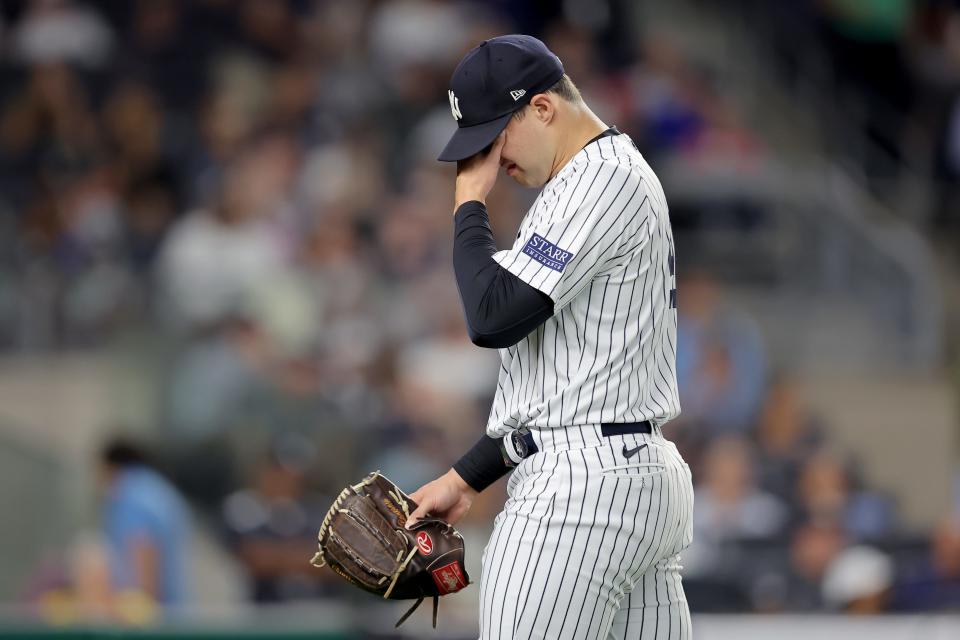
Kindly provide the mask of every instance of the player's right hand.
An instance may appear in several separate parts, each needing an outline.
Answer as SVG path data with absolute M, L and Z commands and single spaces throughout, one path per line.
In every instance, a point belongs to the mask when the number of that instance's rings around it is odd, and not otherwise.
M 446 474 L 437 479 L 430 482 L 413 492 L 410 496 L 418 505 L 406 522 L 408 530 L 419 518 L 429 516 L 439 518 L 451 524 L 455 524 L 469 509 L 477 493 L 460 476 L 455 470 L 450 469 Z
M 473 200 L 477 200 L 485 203 L 485 199 L 496 182 L 500 169 L 500 159 L 505 140 L 506 133 L 501 133 L 496 139 L 487 153 L 481 152 L 457 163 L 457 171 L 454 212 L 461 204 Z

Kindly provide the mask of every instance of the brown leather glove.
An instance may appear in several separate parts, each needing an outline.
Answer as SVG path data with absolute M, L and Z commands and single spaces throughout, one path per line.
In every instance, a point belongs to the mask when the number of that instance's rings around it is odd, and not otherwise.
M 438 596 L 458 591 L 470 583 L 464 565 L 464 539 L 451 525 L 436 518 L 422 518 L 409 530 L 405 529 L 406 520 L 418 506 L 392 482 L 376 471 L 365 477 L 362 481 L 343 490 L 327 513 L 318 534 L 319 550 L 311 562 L 318 567 L 328 565 L 338 575 L 362 589 L 389 599 L 417 599 L 416 603 L 401 617 L 396 626 L 405 621 L 427 596 L 433 596 L 433 627 L 437 620 Z

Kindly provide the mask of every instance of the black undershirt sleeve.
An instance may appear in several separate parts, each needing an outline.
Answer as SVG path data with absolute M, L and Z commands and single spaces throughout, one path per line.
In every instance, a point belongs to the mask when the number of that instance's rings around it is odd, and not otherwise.
M 469 201 L 459 207 L 454 217 L 454 237 L 453 258 L 455 275 L 464 311 L 468 331 L 471 341 L 478 346 L 492 348 L 504 348 L 514 345 L 554 314 L 554 304 L 550 297 L 531 286 L 500 266 L 491 256 L 497 251 L 485 205 L 477 201 Z
M 456 279 L 464 311 L 468 332 L 472 342 L 481 347 L 502 348 L 514 345 L 554 314 L 554 305 L 550 297 L 524 282 L 495 262 L 492 257 L 497 250 L 490 226 L 486 207 L 478 201 L 470 201 L 460 206 L 455 214 L 453 260 Z M 504 459 L 499 440 L 485 435 L 457 461 L 453 468 L 471 488 L 479 492 L 506 474 L 511 468 Z
M 454 464 L 453 468 L 462 479 L 475 491 L 480 492 L 507 473 L 512 467 L 507 465 L 500 448 L 500 440 L 483 435 L 477 443 Z

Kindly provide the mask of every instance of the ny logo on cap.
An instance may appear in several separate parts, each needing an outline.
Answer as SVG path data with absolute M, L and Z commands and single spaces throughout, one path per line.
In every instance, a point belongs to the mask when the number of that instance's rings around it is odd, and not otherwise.
M 448 96 L 450 104 L 452 114 L 455 120 L 459 121 L 463 117 L 459 107 L 459 100 L 454 94 L 452 90 L 448 90 Z
M 510 91 L 510 94 L 514 101 L 516 101 L 520 98 L 526 93 L 525 90 L 521 89 L 519 90 L 514 90 Z

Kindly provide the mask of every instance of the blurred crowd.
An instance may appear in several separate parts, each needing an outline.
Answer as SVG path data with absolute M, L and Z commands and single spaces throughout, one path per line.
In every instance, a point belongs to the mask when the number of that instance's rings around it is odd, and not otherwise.
M 956 233 L 960 219 L 956 206 L 960 176 L 960 2 L 952 0 L 792 0 L 773 3 L 756 0 L 737 0 L 745 16 L 765 24 L 756 37 L 768 42 L 774 66 L 787 85 L 807 88 L 803 96 L 831 136 L 827 142 L 832 153 L 851 162 L 882 199 L 896 198 L 896 184 L 908 175 L 930 182 L 932 203 L 914 203 L 930 212 L 928 216 L 909 211 L 912 220 L 922 220 Z
M 557 54 L 598 115 L 631 135 L 654 166 L 663 158 L 688 166 L 753 164 L 767 152 L 735 110 L 666 35 L 639 32 L 628 2 L 384 0 L 145 0 L 122 1 L 26 0 L 2 3 L 0 22 L 0 350 L 25 353 L 121 347 L 138 353 L 158 384 L 157 406 L 145 411 L 152 462 L 121 448 L 103 459 L 128 470 L 123 483 L 110 483 L 104 508 L 104 539 L 122 563 L 131 562 L 129 536 L 148 546 L 157 565 L 181 562 L 185 510 L 170 494 L 183 494 L 195 518 L 212 527 L 249 579 L 249 599 L 262 603 L 337 596 L 343 589 L 306 564 L 324 508 L 345 483 L 375 468 L 410 490 L 445 471 L 482 429 L 493 390 L 498 354 L 473 347 L 466 336 L 449 260 L 453 169 L 433 160 L 454 126 L 446 101 L 446 80 L 459 57 L 483 38 L 518 31 L 540 35 Z M 789 373 L 773 369 L 755 321 L 727 304 L 707 265 L 685 269 L 680 245 L 679 367 L 683 416 L 666 428 L 694 469 L 696 542 L 685 560 L 690 602 L 695 610 L 734 611 L 924 609 L 960 605 L 960 518 L 949 515 L 928 540 L 904 540 L 894 501 L 858 478 L 856 460 L 831 442 L 828 425 L 809 413 Z M 187 597 L 186 572 L 177 568 L 113 577 L 172 607 Z M 499 241 L 507 245 L 533 194 L 500 183 L 488 202 Z M 500 486 L 475 505 L 468 522 L 487 527 L 501 504 Z M 136 492 L 170 500 L 163 514 L 144 514 Z
M 844 449 L 831 439 L 829 422 L 814 414 L 804 402 L 797 380 L 785 371 L 773 370 L 759 329 L 750 317 L 724 301 L 720 287 L 706 275 L 692 271 L 678 285 L 684 304 L 679 306 L 678 373 L 683 412 L 667 429 L 692 469 L 695 487 L 694 543 L 683 555 L 685 586 L 692 608 L 703 611 L 847 611 L 860 613 L 958 609 L 960 516 L 948 513 L 928 540 L 909 534 L 899 520 L 896 500 L 863 480 L 855 451 Z

